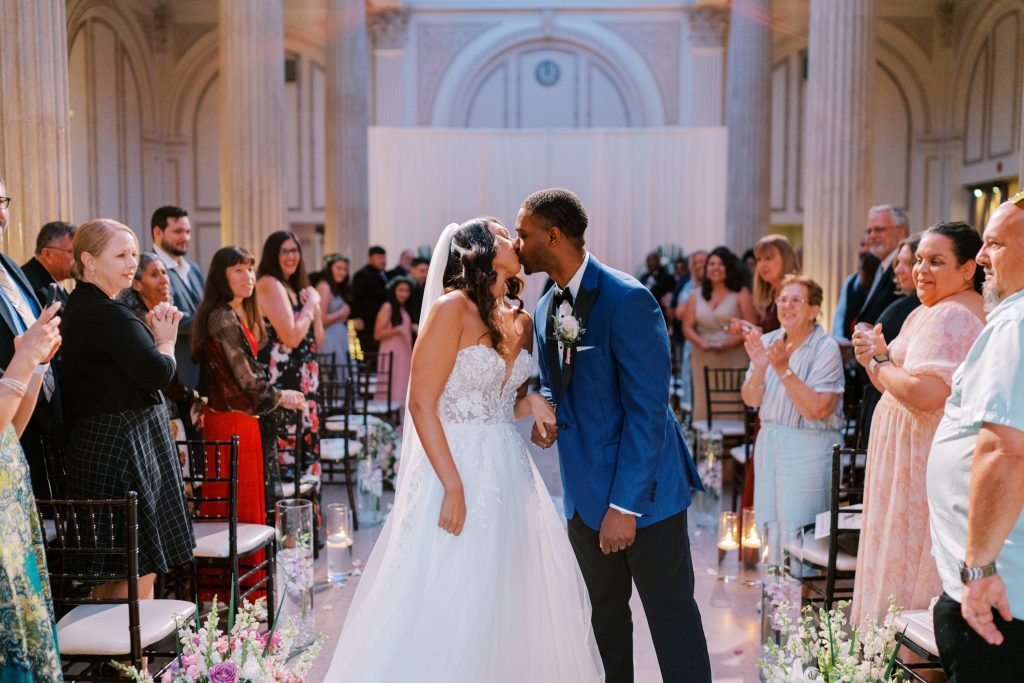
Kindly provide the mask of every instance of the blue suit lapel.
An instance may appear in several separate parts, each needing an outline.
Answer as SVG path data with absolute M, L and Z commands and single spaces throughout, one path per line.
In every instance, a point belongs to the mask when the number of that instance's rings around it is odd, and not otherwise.
M 542 296 L 538 304 L 538 315 L 544 315 L 544 323 L 542 328 L 544 331 L 543 338 L 544 354 L 547 362 L 549 381 L 553 400 L 557 402 L 560 394 L 561 378 L 561 370 L 558 355 L 557 342 L 554 338 L 554 313 L 552 309 L 554 286 Z
M 585 329 L 588 325 L 592 310 L 599 293 L 600 264 L 592 254 L 581 283 L 579 293 L 575 299 L 573 314 Z M 565 394 L 573 375 L 575 364 L 576 350 L 574 346 L 569 352 L 569 358 L 566 366 L 562 368 L 561 374 L 559 395 Z M 555 342 L 556 353 L 557 357 L 557 342 Z

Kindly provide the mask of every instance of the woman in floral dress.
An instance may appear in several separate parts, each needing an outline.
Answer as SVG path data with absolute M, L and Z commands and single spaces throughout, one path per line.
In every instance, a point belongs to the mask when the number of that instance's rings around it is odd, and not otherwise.
M 260 349 L 259 360 L 269 366 L 271 383 L 277 388 L 301 391 L 307 399 L 303 419 L 304 462 L 306 467 L 304 472 L 294 472 L 293 428 L 289 427 L 288 436 L 279 443 L 281 479 L 287 481 L 300 477 L 319 485 L 321 473 L 318 433 L 319 426 L 316 403 L 319 375 L 316 351 L 324 336 L 319 293 L 310 284 L 303 264 L 300 243 L 293 232 L 279 231 L 270 235 L 265 242 L 257 273 L 258 277 L 256 286 L 257 300 L 267 322 L 267 343 Z
M 57 645 L 56 628 L 42 535 L 26 459 L 18 439 L 33 411 L 46 369 L 45 364 L 60 344 L 58 326 L 60 319 L 54 316 L 60 306 L 55 304 L 42 313 L 23 335 L 15 338 L 15 353 L 0 379 L 0 533 L 2 540 L 0 547 L 0 680 L 5 683 L 50 682 L 63 680 Z

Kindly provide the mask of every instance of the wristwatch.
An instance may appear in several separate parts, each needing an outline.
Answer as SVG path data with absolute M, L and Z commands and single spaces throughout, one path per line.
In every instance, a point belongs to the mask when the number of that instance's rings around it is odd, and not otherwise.
M 883 363 L 889 362 L 890 358 L 888 354 L 877 354 L 879 355 L 874 355 L 869 363 L 868 369 L 873 374 L 877 366 Z
M 787 367 L 786 371 L 781 375 L 779 376 L 779 380 L 782 381 L 795 374 L 792 370 L 791 368 Z
M 997 574 L 996 565 L 994 561 L 986 565 L 978 567 L 967 566 L 963 561 L 959 561 L 958 564 L 961 582 L 964 584 Z

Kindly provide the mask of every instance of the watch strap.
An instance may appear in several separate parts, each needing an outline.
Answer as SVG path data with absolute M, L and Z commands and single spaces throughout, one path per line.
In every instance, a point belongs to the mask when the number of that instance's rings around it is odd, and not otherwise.
M 997 574 L 996 565 L 994 561 L 985 565 L 976 567 L 968 566 L 962 561 L 958 563 L 961 582 L 965 584 Z

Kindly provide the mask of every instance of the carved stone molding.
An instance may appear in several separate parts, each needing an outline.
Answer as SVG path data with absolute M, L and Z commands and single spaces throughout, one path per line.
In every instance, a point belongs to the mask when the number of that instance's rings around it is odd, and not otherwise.
M 153 25 L 153 42 L 155 51 L 162 53 L 167 52 L 169 41 L 169 34 L 173 21 L 173 16 L 169 5 L 165 2 L 162 2 L 154 8 L 152 13 Z
M 729 24 L 729 8 L 716 5 L 701 5 L 688 7 L 684 11 L 689 21 L 691 41 L 695 47 L 710 48 L 720 48 L 724 46 Z
M 431 121 L 435 96 L 447 70 L 460 52 L 474 40 L 498 22 L 469 22 L 437 23 L 419 23 L 416 34 L 417 88 L 417 124 L 428 125 Z
M 664 105 L 664 111 L 667 123 L 673 125 L 679 122 L 679 70 L 681 62 L 679 31 L 679 23 L 675 21 L 651 22 L 606 22 L 605 25 L 628 42 L 632 47 L 638 51 L 651 71 L 658 85 Z
M 387 49 L 400 50 L 405 48 L 408 35 L 408 25 L 410 13 L 407 8 L 389 8 L 371 10 L 367 12 L 367 20 L 372 49 Z

